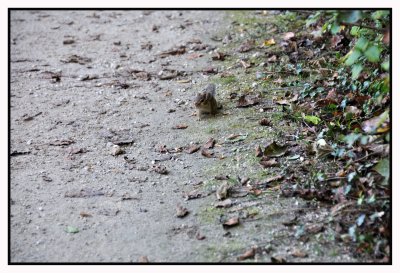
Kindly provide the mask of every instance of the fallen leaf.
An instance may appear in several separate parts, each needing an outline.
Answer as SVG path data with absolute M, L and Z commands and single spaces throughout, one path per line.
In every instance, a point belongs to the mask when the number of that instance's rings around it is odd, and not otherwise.
M 306 229 L 307 232 L 311 234 L 316 234 L 322 232 L 324 230 L 324 226 L 321 224 L 315 224 L 308 226 Z
M 259 103 L 261 101 L 257 98 L 246 98 L 246 95 L 242 95 L 237 102 L 237 103 L 236 107 L 241 108 L 249 107 L 255 105 Z
M 344 37 L 343 35 L 336 35 L 332 36 L 330 40 L 331 45 L 332 46 L 330 47 L 335 49 L 339 47 L 338 45 L 340 44 Z
M 240 60 L 241 65 L 246 69 L 251 67 L 251 63 L 247 62 L 244 60 Z
M 257 196 L 258 196 L 263 193 L 263 191 L 259 189 L 253 189 L 248 192 L 254 195 Z
M 61 60 L 61 62 L 66 63 L 77 63 L 81 65 L 87 64 L 91 62 L 92 60 L 91 58 L 79 56 L 77 55 L 70 55 L 65 59 Z
M 216 74 L 218 73 L 218 69 L 213 67 L 207 67 L 203 69 L 202 72 L 206 74 Z
M 189 200 L 196 199 L 202 197 L 202 193 L 197 190 L 193 190 L 193 191 L 184 194 L 184 198 L 186 201 Z
M 372 134 L 377 132 L 378 128 L 383 127 L 385 123 L 388 123 L 389 121 L 389 113 L 387 109 L 385 112 L 378 116 L 365 121 L 361 124 L 363 131 L 369 134 Z
M 347 113 L 351 113 L 356 117 L 357 117 L 361 115 L 362 111 L 355 106 L 346 106 L 345 111 Z
M 199 58 L 203 56 L 204 56 L 204 54 L 198 53 L 191 53 L 193 54 L 189 54 L 187 57 L 188 60 L 191 60 Z
M 170 69 L 163 69 L 165 70 L 161 70 L 158 74 L 160 80 L 168 80 L 176 78 L 180 73 L 178 73 L 178 71 Z
M 283 257 L 279 256 L 275 256 L 277 257 L 271 257 L 271 262 L 274 263 L 286 263 L 286 261 Z
M 279 100 L 275 101 L 276 104 L 281 105 L 286 105 L 290 106 L 291 104 L 288 100 L 284 99 Z
M 281 175 L 276 175 L 278 176 L 271 177 L 267 179 L 266 178 L 266 183 L 268 183 L 282 179 L 284 177 Z
M 256 253 L 255 248 L 251 248 L 241 255 L 237 257 L 237 260 L 241 261 L 243 260 L 250 259 L 254 258 L 254 257 Z
M 186 47 L 182 45 L 181 46 L 170 49 L 171 50 L 164 51 L 158 54 L 159 57 L 164 58 L 171 55 L 180 55 L 185 53 L 186 51 Z
M 203 240 L 207 237 L 203 235 L 199 232 L 197 232 L 196 235 L 196 239 L 199 240 Z
M 150 42 L 146 42 L 146 43 L 141 44 L 141 49 L 145 49 L 150 51 L 153 47 L 153 46 Z
M 308 254 L 298 249 L 294 249 L 291 254 L 293 256 L 299 258 L 304 258 L 308 256 Z
M 272 38 L 268 40 L 265 40 L 263 44 L 265 45 L 263 46 L 269 46 L 277 44 L 276 43 L 274 39 L 275 38 Z
M 74 39 L 67 39 L 62 42 L 64 43 L 62 44 L 67 45 L 75 43 L 75 40 Z
M 256 147 L 255 156 L 258 157 L 262 157 L 263 153 L 263 152 L 260 146 L 258 146 Z
M 188 128 L 188 125 L 184 124 L 179 124 L 171 128 L 174 129 L 184 129 Z
M 294 36 L 295 38 L 295 36 L 294 32 L 286 32 L 288 33 L 284 33 L 283 36 L 283 40 L 286 40 L 284 41 L 292 39 Z
M 260 125 L 265 126 L 270 126 L 271 125 L 271 121 L 270 121 L 266 118 L 264 118 L 260 120 L 259 123 Z
M 220 208 L 227 208 L 232 206 L 233 204 L 232 200 L 230 199 L 225 199 L 225 200 L 218 202 L 215 204 L 215 207 Z
M 244 42 L 239 46 L 240 47 L 236 50 L 241 53 L 247 52 L 253 49 L 255 45 L 255 41 L 253 40 L 248 40 Z
M 176 208 L 176 215 L 177 217 L 182 218 L 186 216 L 187 214 L 188 216 L 189 210 L 188 212 L 187 208 L 185 208 L 178 204 Z
M 124 150 L 118 145 L 113 145 L 111 148 L 110 153 L 111 155 L 116 156 L 124 153 Z
M 81 211 L 83 212 L 80 212 L 80 216 L 83 218 L 91 217 L 93 216 L 89 213 L 85 212 Z
M 213 158 L 214 156 L 214 152 L 210 151 L 206 149 L 201 149 L 201 154 L 206 157 L 209 158 Z
M 78 233 L 79 231 L 79 229 L 75 227 L 69 226 L 67 226 L 65 230 L 67 233 Z
M 153 165 L 152 170 L 160 174 L 161 174 L 165 175 L 169 173 L 165 166 L 161 165 Z
M 181 79 L 183 80 L 178 80 L 175 82 L 180 83 L 190 83 L 191 81 L 191 79 Z
M 264 156 L 273 157 L 279 157 L 283 156 L 286 152 L 287 148 L 286 146 L 282 146 L 278 145 L 275 141 L 273 141 L 265 147 L 264 152 Z
M 272 63 L 277 61 L 277 56 L 275 55 L 273 55 L 267 59 L 267 62 Z
M 200 148 L 200 146 L 198 145 L 191 145 L 185 149 L 185 152 L 189 154 L 191 154 L 197 152 Z
M 229 178 L 229 176 L 227 175 L 218 175 L 214 177 L 214 179 L 219 180 L 228 180 Z
M 67 191 L 64 195 L 64 197 L 73 198 L 84 198 L 88 197 L 101 196 L 105 195 L 104 192 L 90 189 L 82 189 L 78 191 Z
M 235 226 L 239 224 L 239 218 L 237 217 L 233 217 L 226 221 L 222 224 L 224 228 L 229 228 Z
M 203 146 L 203 148 L 208 149 L 212 149 L 214 146 L 216 142 L 214 138 L 210 138 Z
M 138 262 L 141 263 L 149 263 L 149 261 L 147 257 L 148 256 L 141 256 L 138 258 Z
M 385 159 L 381 159 L 374 167 L 373 170 L 377 172 L 381 175 L 387 179 L 390 177 L 390 162 L 387 158 L 383 158 Z
M 68 154 L 75 154 L 84 153 L 88 152 L 85 148 L 69 147 L 67 150 Z
M 390 34 L 391 32 L 389 28 L 387 28 L 384 35 L 383 40 L 384 43 L 388 45 L 390 44 Z
M 227 54 L 220 52 L 216 52 L 216 54 L 212 56 L 212 60 L 215 60 L 224 61 L 226 56 L 228 56 Z

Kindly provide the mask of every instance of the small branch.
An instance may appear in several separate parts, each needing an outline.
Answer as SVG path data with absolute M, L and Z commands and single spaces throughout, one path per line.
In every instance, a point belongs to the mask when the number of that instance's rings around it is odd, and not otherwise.
M 374 152 L 366 155 L 365 156 L 353 161 L 353 163 L 355 163 L 363 160 L 373 155 L 380 154 L 378 152 Z

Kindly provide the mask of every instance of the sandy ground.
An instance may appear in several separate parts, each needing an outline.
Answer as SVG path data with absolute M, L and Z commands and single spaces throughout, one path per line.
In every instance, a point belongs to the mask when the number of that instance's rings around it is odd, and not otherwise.
M 280 198 L 275 194 L 268 195 L 257 208 L 264 218 L 252 221 L 239 210 L 230 210 L 244 221 L 237 227 L 226 229 L 221 226 L 223 216 L 215 217 L 212 204 L 216 203 L 215 186 L 205 187 L 205 183 L 214 177 L 209 171 L 220 159 L 203 157 L 200 152 L 189 154 L 181 150 L 193 143 L 203 144 L 211 137 L 220 140 L 230 134 L 223 126 L 239 116 L 219 115 L 211 121 L 197 121 L 193 101 L 195 94 L 207 85 L 209 75 L 202 71 L 212 64 L 210 52 L 222 45 L 220 41 L 211 38 L 228 30 L 229 22 L 224 11 L 165 11 L 11 11 L 11 230 L 11 262 L 137 262 L 146 258 L 151 262 L 237 262 L 239 256 L 252 247 L 256 250 L 255 259 L 245 261 L 270 262 L 272 257 L 282 257 L 291 262 L 339 262 L 354 261 L 344 249 L 332 242 L 319 243 L 296 241 L 293 236 L 295 232 L 288 222 L 294 217 L 298 208 L 304 208 L 303 220 L 311 222 L 318 219 L 319 215 L 307 214 L 306 202 L 300 200 Z M 164 56 L 159 54 L 180 45 L 186 45 L 186 53 Z M 175 215 L 178 204 L 188 209 L 189 214 L 181 219 Z M 231 147 L 221 146 L 216 148 L 220 154 L 232 155 Z M 307 257 L 292 255 L 294 249 L 302 249 L 308 253 Z M 238 166 L 236 175 L 246 172 L 246 166 Z M 184 130 L 172 129 L 181 123 L 189 126 Z M 191 200 L 190 193 L 197 189 L 200 194 Z M 242 204 L 250 204 L 251 199 L 246 199 Z

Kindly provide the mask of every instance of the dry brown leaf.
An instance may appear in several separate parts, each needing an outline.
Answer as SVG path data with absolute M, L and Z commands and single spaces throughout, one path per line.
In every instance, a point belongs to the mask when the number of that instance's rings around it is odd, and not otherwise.
M 277 56 L 275 55 L 273 55 L 267 59 L 267 63 L 268 62 L 272 63 L 277 61 Z
M 185 46 L 178 46 L 180 47 L 173 48 L 169 50 L 161 52 L 162 53 L 158 54 L 159 57 L 164 58 L 171 55 L 180 55 L 185 53 L 186 51 L 186 50 Z
M 284 33 L 283 37 L 283 41 L 284 40 L 286 41 L 291 39 L 295 37 L 295 34 L 292 32 L 286 32 L 288 33 Z
M 286 261 L 283 257 L 279 256 L 275 256 L 277 257 L 271 257 L 271 262 L 274 263 L 286 263 Z
M 189 211 L 187 210 L 188 209 L 178 204 L 176 208 L 176 216 L 180 218 L 182 218 L 186 216 L 187 214 L 188 216 Z
M 83 218 L 91 217 L 93 216 L 89 213 L 82 211 L 81 213 L 80 211 L 80 216 Z
M 231 199 L 225 199 L 225 200 L 218 202 L 215 204 L 215 207 L 220 208 L 226 208 L 231 207 L 233 203 Z
M 260 120 L 259 123 L 260 125 L 265 126 L 270 126 L 271 125 L 271 121 L 270 121 L 266 118 L 264 118 Z
M 227 175 L 218 175 L 214 177 L 214 179 L 219 180 L 228 180 L 229 178 L 229 176 Z
M 240 60 L 241 65 L 246 69 L 251 67 L 251 63 L 247 62 L 243 60 Z
M 254 258 L 254 257 L 256 253 L 255 248 L 251 248 L 241 255 L 237 257 L 237 260 L 241 261 L 243 260 L 250 259 Z
M 299 258 L 304 258 L 308 256 L 308 254 L 298 249 L 294 249 L 291 254 L 293 256 Z
M 203 235 L 199 232 L 197 232 L 196 235 L 196 239 L 199 240 L 203 240 L 207 237 Z
M 184 194 L 184 198 L 186 201 L 189 200 L 196 199 L 202 197 L 202 193 L 197 190 L 194 190 L 190 192 Z
M 258 196 L 263 193 L 263 191 L 259 189 L 253 189 L 248 192 L 254 195 L 257 196 Z
M 214 156 L 214 152 L 204 149 L 201 149 L 201 154 L 206 157 L 209 158 L 213 158 Z
M 231 218 L 223 223 L 223 227 L 225 228 L 229 228 L 235 226 L 239 224 L 239 219 L 238 217 L 235 217 Z
M 214 146 L 216 142 L 214 138 L 210 138 L 203 146 L 203 148 L 208 149 L 212 149 Z
M 206 74 L 216 74 L 218 73 L 218 69 L 213 67 L 207 67 L 203 69 L 202 72 Z
M 253 40 L 248 40 L 244 42 L 239 46 L 240 47 L 236 50 L 241 53 L 247 52 L 253 49 L 255 45 L 255 41 Z
M 227 56 L 227 54 L 220 52 L 216 52 L 216 53 L 213 57 L 212 55 L 212 60 L 217 60 L 224 61 L 226 56 Z
M 153 165 L 152 170 L 160 174 L 161 174 L 165 175 L 169 173 L 165 166 L 161 165 Z
M 258 104 L 260 100 L 257 98 L 246 98 L 246 95 L 242 95 L 239 99 L 237 103 L 236 107 L 241 108 L 249 107 L 254 105 Z
M 257 146 L 256 148 L 255 155 L 256 153 L 256 157 L 262 157 L 263 156 L 263 152 L 260 146 Z
M 184 129 L 188 128 L 188 125 L 184 124 L 179 124 L 171 128 L 174 129 Z
M 199 58 L 205 55 L 201 53 L 191 53 L 193 54 L 189 54 L 187 57 L 188 60 L 191 60 Z
M 138 258 L 138 262 L 141 263 L 149 263 L 149 261 L 147 257 L 148 256 L 141 256 Z
M 185 149 L 185 152 L 189 154 L 191 154 L 197 152 L 200 148 L 200 146 L 198 145 L 191 145 Z

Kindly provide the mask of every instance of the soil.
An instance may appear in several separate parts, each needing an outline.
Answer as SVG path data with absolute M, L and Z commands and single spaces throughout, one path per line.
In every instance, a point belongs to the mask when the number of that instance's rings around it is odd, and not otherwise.
M 266 138 L 250 138 L 252 130 L 261 130 L 264 135 L 271 134 L 275 128 L 261 129 L 250 108 L 240 109 L 230 105 L 229 89 L 217 83 L 217 98 L 224 107 L 217 116 L 198 120 L 193 102 L 196 94 L 207 86 L 214 74 L 213 67 L 221 71 L 227 68 L 214 62 L 211 57 L 223 44 L 232 20 L 226 11 L 208 11 L 164 10 L 160 11 L 124 10 L 93 11 L 89 10 L 12 10 L 10 16 L 11 114 L 10 247 L 10 263 L 85 263 L 89 262 L 120 263 L 152 262 L 156 263 L 221 262 L 358 262 L 345 246 L 331 238 L 334 227 L 323 221 L 330 212 L 321 205 L 294 198 L 282 198 L 275 186 L 260 192 L 247 190 L 245 178 L 263 170 L 262 166 L 246 159 L 254 157 L 255 146 L 268 142 Z M 228 208 L 216 208 L 217 201 L 216 192 L 225 181 L 214 179 L 219 175 L 228 175 L 229 197 L 233 204 Z M 215 148 L 189 153 L 185 150 L 191 145 L 203 146 L 211 137 L 216 140 Z M 263 172 L 264 180 L 274 176 Z M 240 134 L 239 138 L 229 137 L 233 134 Z M 247 185 L 257 182 L 252 178 Z

